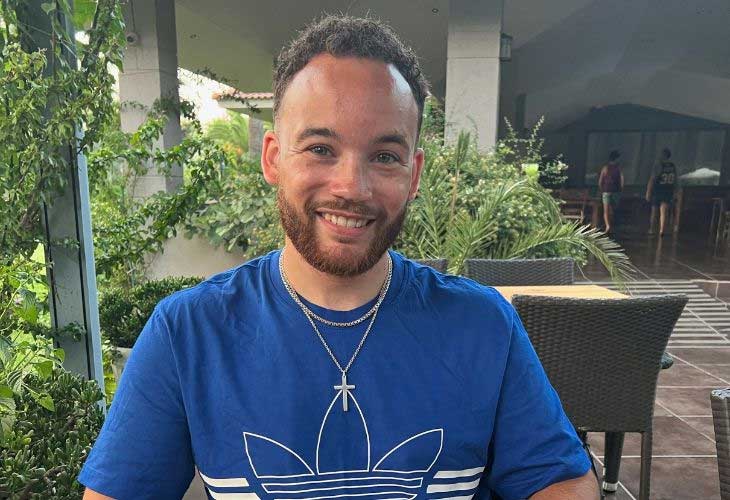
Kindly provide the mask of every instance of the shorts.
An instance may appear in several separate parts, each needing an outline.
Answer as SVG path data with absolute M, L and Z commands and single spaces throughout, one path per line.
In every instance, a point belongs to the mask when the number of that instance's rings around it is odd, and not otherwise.
M 667 193 L 653 193 L 651 198 L 651 202 L 652 206 L 659 206 L 663 203 L 671 204 L 673 200 L 673 195 L 672 191 Z
M 615 208 L 619 204 L 621 197 L 621 192 L 603 192 L 602 195 L 602 202 Z

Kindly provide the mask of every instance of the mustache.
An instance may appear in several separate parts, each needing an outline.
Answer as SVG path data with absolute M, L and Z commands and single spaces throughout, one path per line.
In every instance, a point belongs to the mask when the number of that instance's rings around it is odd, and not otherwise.
M 304 208 L 306 213 L 313 216 L 317 210 L 323 209 L 338 210 L 344 211 L 359 215 L 366 217 L 379 218 L 382 216 L 382 211 L 370 207 L 366 204 L 344 199 L 335 199 L 337 200 L 318 201 L 320 202 L 310 201 L 306 202 Z

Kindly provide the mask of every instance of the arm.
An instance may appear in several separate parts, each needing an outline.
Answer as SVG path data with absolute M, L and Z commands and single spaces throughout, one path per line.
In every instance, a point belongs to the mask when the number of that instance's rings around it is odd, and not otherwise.
M 597 480 L 591 470 L 582 477 L 555 483 L 531 496 L 531 500 L 594 500 L 599 498 L 599 494 Z
M 623 191 L 624 187 L 624 176 L 622 172 L 621 171 L 620 177 L 621 187 L 621 191 Z
M 126 365 L 113 401 L 101 431 L 85 463 L 77 480 L 89 489 L 84 498 L 95 500 L 111 498 L 182 498 L 194 474 L 191 442 L 183 400 L 176 359 L 173 353 L 171 334 L 165 316 L 157 307 L 140 335 Z
M 488 451 L 486 485 L 501 498 L 514 499 L 534 498 L 540 500 L 556 498 L 573 500 L 594 499 L 590 496 L 562 496 L 563 491 L 572 491 L 573 484 L 582 484 L 587 473 L 592 475 L 590 459 L 561 405 L 559 398 L 550 384 L 517 314 L 512 310 L 512 334 L 504 371 L 491 442 Z
M 83 498 L 83 500 L 115 500 L 111 497 L 110 497 L 103 495 L 88 488 L 86 488 Z
M 606 171 L 606 167 L 603 167 L 600 172 L 598 180 L 598 185 L 600 186 L 602 182 Z
M 655 177 L 653 174 L 650 178 L 648 183 L 645 197 L 646 201 L 651 201 L 651 199 Z

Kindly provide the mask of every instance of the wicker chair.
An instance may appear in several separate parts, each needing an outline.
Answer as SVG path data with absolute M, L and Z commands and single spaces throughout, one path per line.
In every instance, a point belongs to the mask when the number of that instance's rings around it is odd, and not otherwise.
M 730 500 L 730 408 L 728 402 L 730 399 L 730 389 L 719 389 L 711 391 L 711 402 L 714 426 L 720 487 L 720 494 L 721 500 Z
M 637 432 L 642 433 L 640 487 L 640 500 L 649 500 L 652 439 L 652 421 L 657 380 L 661 358 L 675 324 L 688 300 L 684 295 L 674 295 L 606 300 L 516 295 L 512 300 L 550 380 L 560 397 L 565 411 L 580 434 L 590 431 L 607 432 L 607 447 L 613 443 L 613 450 L 607 451 L 606 477 L 613 452 L 613 480 L 618 483 L 618 469 L 624 432 Z M 607 485 L 604 477 L 604 489 L 611 490 L 612 484 Z
M 465 275 L 470 278 L 480 283 L 490 286 L 552 285 L 568 285 L 574 283 L 574 260 L 569 258 L 548 258 L 546 259 L 512 259 L 508 260 L 486 259 L 466 259 L 465 264 Z
M 413 259 L 413 261 L 423 265 L 429 266 L 442 273 L 446 273 L 448 266 L 448 260 L 443 258 L 439 259 Z

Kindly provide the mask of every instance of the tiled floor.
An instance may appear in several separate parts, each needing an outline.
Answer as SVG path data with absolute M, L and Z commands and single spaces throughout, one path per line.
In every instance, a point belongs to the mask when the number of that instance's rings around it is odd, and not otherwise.
M 713 425 L 709 396 L 711 389 L 730 386 L 730 311 L 727 304 L 730 299 L 718 299 L 703 292 L 693 280 L 730 280 L 730 252 L 726 247 L 716 248 L 695 237 L 661 239 L 642 235 L 619 235 L 618 240 L 624 247 L 639 271 L 635 282 L 629 284 L 629 293 L 636 295 L 667 293 L 686 293 L 690 300 L 670 340 L 668 351 L 675 360 L 674 366 L 660 373 L 655 407 L 651 489 L 651 498 L 659 500 L 720 500 Z M 607 499 L 638 499 L 640 457 L 640 435 L 627 434 L 622 456 L 619 491 Z M 608 286 L 606 273 L 593 264 L 586 267 L 584 279 Z M 598 464 L 603 460 L 603 434 L 590 434 L 589 439 Z

